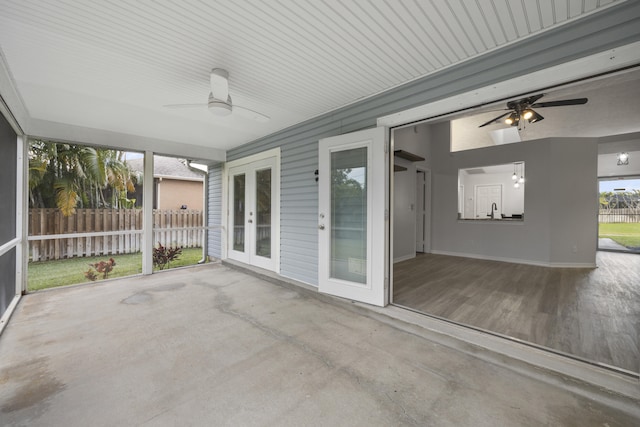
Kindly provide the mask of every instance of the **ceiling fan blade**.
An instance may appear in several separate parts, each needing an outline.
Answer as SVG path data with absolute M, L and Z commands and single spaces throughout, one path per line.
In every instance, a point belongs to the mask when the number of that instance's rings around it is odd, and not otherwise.
M 504 117 L 512 113 L 509 110 L 508 112 L 501 115 L 479 126 L 479 127 L 483 127 L 497 122 Z
M 208 104 L 199 103 L 197 104 L 173 104 L 163 105 L 164 108 L 175 109 L 199 108 L 200 108 L 208 106 L 206 105 Z
M 218 68 L 211 69 L 210 77 L 210 81 L 211 91 L 213 95 L 216 99 L 225 100 L 227 99 L 229 95 L 228 78 L 229 74 L 226 70 Z
M 531 104 L 535 103 L 536 101 L 544 96 L 544 93 L 543 93 L 536 95 L 532 96 L 527 99 L 528 103 Z
M 586 104 L 588 100 L 587 98 L 579 98 L 575 99 L 570 99 L 554 101 L 545 102 L 537 103 L 530 106 L 534 108 L 547 107 L 565 106 L 574 105 L 579 105 Z
M 539 94 L 528 97 L 510 101 L 507 102 L 507 108 L 513 110 L 522 110 L 527 107 L 531 105 L 544 96 L 544 94 Z
M 256 121 L 262 123 L 267 123 L 271 118 L 263 114 L 247 108 L 235 105 L 233 105 L 233 112 L 237 112 L 240 115 L 244 117 L 249 118 Z

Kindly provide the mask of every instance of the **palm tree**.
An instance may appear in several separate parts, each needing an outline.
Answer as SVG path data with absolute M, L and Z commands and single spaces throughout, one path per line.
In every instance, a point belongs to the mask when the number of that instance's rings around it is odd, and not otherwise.
M 136 176 L 128 167 L 121 151 L 83 146 L 75 144 L 49 142 L 37 140 L 31 142 L 29 152 L 29 173 L 30 207 L 57 207 L 66 216 L 72 215 L 77 207 L 95 208 L 102 207 L 129 207 L 132 203 L 127 198 L 127 191 L 134 191 Z M 107 202 L 105 194 L 111 194 L 111 200 Z

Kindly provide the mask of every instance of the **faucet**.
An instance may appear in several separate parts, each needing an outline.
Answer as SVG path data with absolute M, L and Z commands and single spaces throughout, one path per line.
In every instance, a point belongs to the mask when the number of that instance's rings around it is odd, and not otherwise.
M 493 201 L 491 208 L 491 213 L 490 215 L 486 215 L 492 219 L 494 219 L 494 212 L 497 211 L 497 204 L 494 202 Z

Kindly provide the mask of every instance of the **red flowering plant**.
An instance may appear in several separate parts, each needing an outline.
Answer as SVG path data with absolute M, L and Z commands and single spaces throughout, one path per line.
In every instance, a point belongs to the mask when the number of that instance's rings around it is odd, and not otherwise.
M 157 247 L 153 249 L 153 265 L 156 266 L 161 270 L 169 268 L 170 262 L 177 259 L 181 253 L 182 249 L 181 247 L 168 247 L 164 246 L 159 242 Z

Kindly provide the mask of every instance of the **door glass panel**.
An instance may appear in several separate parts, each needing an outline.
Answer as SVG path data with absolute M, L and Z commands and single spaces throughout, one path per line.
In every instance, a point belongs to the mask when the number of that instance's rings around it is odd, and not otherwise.
M 256 255 L 268 258 L 271 258 L 271 168 L 256 171 Z
M 621 251 L 640 254 L 640 177 L 627 177 L 623 178 L 616 178 L 600 179 L 599 185 L 598 248 L 600 250 L 606 250 Z
M 245 174 L 238 174 L 233 177 L 234 205 L 234 217 L 233 248 L 235 251 L 244 252 L 245 248 Z
M 334 152 L 331 153 L 331 211 L 330 276 L 334 278 L 363 284 L 367 282 L 367 147 Z

